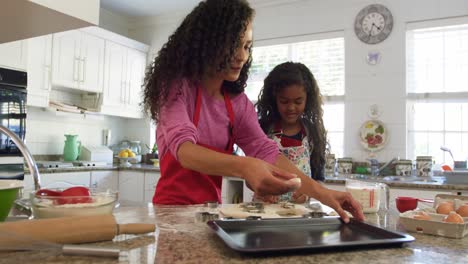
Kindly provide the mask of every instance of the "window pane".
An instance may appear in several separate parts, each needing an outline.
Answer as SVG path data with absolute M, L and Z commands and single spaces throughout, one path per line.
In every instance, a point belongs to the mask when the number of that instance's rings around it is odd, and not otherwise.
M 246 89 L 249 99 L 253 100 L 257 100 L 259 91 L 263 85 L 263 80 L 272 69 L 277 65 L 283 62 L 290 61 L 300 62 L 306 65 L 310 69 L 317 81 L 323 95 L 344 95 L 344 38 L 333 38 L 331 39 L 324 39 L 305 42 L 259 47 L 254 47 L 252 54 L 252 64 Z
M 302 62 L 311 70 L 315 77 L 323 95 L 344 95 L 344 38 L 336 38 L 334 39 L 330 39 L 296 43 L 292 45 L 294 60 Z
M 462 133 L 446 133 L 445 138 L 445 146 L 449 148 L 454 156 L 456 160 L 460 159 L 463 155 L 462 151 L 463 147 L 460 143 L 462 140 Z M 447 158 L 446 162 L 450 164 L 451 160 L 450 154 L 449 156 L 445 157 Z
M 330 145 L 330 149 L 332 154 L 335 154 L 335 157 L 340 158 L 338 157 L 343 157 L 344 141 L 344 133 L 342 132 L 332 132 L 328 131 L 328 134 L 327 134 Z
M 468 91 L 468 87 L 464 84 L 465 80 L 465 76 L 468 71 L 468 24 L 460 25 L 413 30 L 407 32 L 407 91 L 416 93 L 437 92 L 457 92 Z
M 413 129 L 416 131 L 440 131 L 444 130 L 444 126 L 443 117 L 444 117 L 443 104 L 439 103 L 415 103 L 413 110 Z
M 443 154 L 439 147 L 443 145 L 443 133 L 437 133 L 415 132 L 411 132 L 410 136 L 414 141 L 414 157 L 411 158 L 415 160 L 417 156 L 433 156 L 438 164 L 443 160 Z
M 324 104 L 324 114 L 323 118 L 325 127 L 327 131 L 328 141 L 330 144 L 331 149 L 331 153 L 335 154 L 336 157 L 343 157 L 344 141 L 344 104 L 343 103 L 339 104 Z
M 457 104 L 451 103 L 445 105 L 445 129 L 448 131 L 461 131 L 462 125 L 462 108 L 461 104 Z
M 324 116 L 323 116 L 325 128 L 329 131 L 344 131 L 344 104 L 325 104 L 323 108 L 324 110 Z

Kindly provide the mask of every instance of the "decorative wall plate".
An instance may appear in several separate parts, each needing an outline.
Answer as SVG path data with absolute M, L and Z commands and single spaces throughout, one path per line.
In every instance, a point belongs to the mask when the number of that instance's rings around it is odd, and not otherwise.
M 370 151 L 378 151 L 384 148 L 387 142 L 388 138 L 388 132 L 386 127 L 381 121 L 377 120 L 368 120 L 363 123 L 360 130 L 360 138 L 362 146 L 366 149 Z

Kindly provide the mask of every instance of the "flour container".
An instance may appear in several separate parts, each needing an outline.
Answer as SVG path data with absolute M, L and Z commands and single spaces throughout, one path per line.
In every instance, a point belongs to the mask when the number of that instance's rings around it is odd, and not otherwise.
M 361 204 L 364 213 L 375 213 L 381 210 L 387 210 L 389 202 L 389 189 L 387 185 L 383 183 L 366 182 L 362 181 L 346 179 L 346 191 L 350 193 L 357 202 Z

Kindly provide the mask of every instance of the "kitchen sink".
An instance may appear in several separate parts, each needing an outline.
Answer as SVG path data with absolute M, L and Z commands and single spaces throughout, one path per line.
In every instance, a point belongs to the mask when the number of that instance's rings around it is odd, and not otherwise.
M 439 181 L 435 179 L 431 178 L 423 177 L 418 177 L 398 176 L 387 176 L 383 178 L 384 183 L 385 182 L 402 182 L 421 183 L 438 183 Z
M 429 184 L 438 183 L 442 183 L 444 180 L 436 177 L 432 178 L 425 177 L 393 176 L 384 176 L 386 177 L 378 176 L 374 176 L 359 174 L 348 174 L 346 175 L 339 175 L 336 177 L 326 177 L 326 179 L 333 180 L 340 180 L 353 179 L 358 180 L 375 182 L 394 183 L 400 182 L 403 183 L 416 183 L 421 184 L 425 183 Z

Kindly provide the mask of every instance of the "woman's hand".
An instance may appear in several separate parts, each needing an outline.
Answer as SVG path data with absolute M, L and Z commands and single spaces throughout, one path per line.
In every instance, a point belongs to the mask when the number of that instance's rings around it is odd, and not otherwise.
M 298 189 L 300 186 L 300 180 L 297 175 L 286 171 L 264 161 L 250 157 L 244 157 L 242 165 L 242 178 L 245 179 L 247 186 L 259 196 L 277 195 Z
M 325 188 L 323 188 L 317 198 L 322 203 L 334 209 L 343 220 L 345 223 L 349 223 L 349 218 L 345 211 L 345 210 L 351 213 L 356 220 L 362 221 L 365 219 L 363 214 L 361 205 L 352 197 L 350 193 L 337 191 Z

